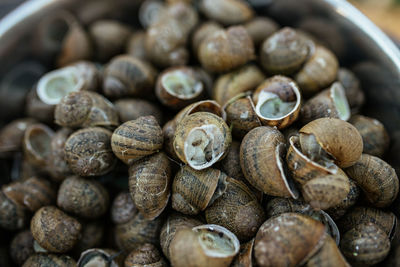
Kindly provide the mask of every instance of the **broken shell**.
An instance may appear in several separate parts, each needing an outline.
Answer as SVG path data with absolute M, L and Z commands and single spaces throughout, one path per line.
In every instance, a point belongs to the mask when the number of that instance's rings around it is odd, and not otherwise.
M 254 16 L 254 12 L 251 7 L 247 1 L 239 0 L 201 0 L 200 3 L 200 9 L 209 20 L 216 21 L 225 25 L 229 25 L 240 24 L 246 22 Z

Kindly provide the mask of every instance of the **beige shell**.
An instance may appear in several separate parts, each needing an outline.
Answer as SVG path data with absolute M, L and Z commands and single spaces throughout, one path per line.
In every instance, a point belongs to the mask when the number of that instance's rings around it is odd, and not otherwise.
M 147 243 L 140 246 L 134 250 L 129 253 L 124 262 L 125 266 L 126 267 L 167 267 L 168 265 L 161 254 L 155 246 L 151 244 Z
M 263 126 L 251 130 L 242 140 L 240 151 L 240 162 L 243 173 L 246 179 L 257 189 L 269 195 L 276 196 L 289 197 L 298 198 L 298 193 L 290 177 L 286 177 L 284 162 L 282 158 L 286 152 L 284 136 L 276 129 L 268 126 Z
M 192 49 L 196 55 L 197 56 L 201 42 L 214 32 L 223 29 L 223 27 L 219 24 L 213 21 L 206 21 L 198 26 L 194 31 L 193 33 L 191 45 L 192 45 Z
M 186 165 L 181 168 L 176 175 L 173 181 L 172 188 L 172 208 L 182 213 L 192 215 L 197 214 L 204 210 L 218 198 L 226 189 L 226 183 L 227 175 L 218 170 L 212 168 L 208 168 L 204 170 L 196 170 Z
M 238 254 L 235 258 L 231 266 L 234 267 L 253 267 L 253 256 L 254 238 L 253 239 L 249 241 L 246 243 L 242 243 Z
M 265 40 L 274 33 L 279 30 L 279 26 L 276 22 L 271 19 L 267 17 L 261 16 L 257 17 L 256 17 L 244 24 L 244 26 L 252 39 L 255 46 L 257 47 L 262 44 L 264 40 Z
M 311 217 L 295 213 L 284 213 L 275 217 L 268 219 L 260 228 L 255 238 L 254 253 L 257 262 L 260 267 L 273 266 L 295 266 L 303 264 L 321 248 L 326 237 L 325 227 L 322 223 L 311 218 Z
M 329 88 L 322 91 L 310 99 L 306 101 L 301 110 L 301 118 L 303 123 L 307 123 L 311 121 L 316 119 L 325 117 L 336 118 L 346 121 L 350 118 L 351 112 L 343 87 L 339 82 L 335 82 Z
M 331 237 L 327 236 L 323 245 L 318 252 L 317 252 L 309 259 L 305 265 L 307 267 L 322 267 L 320 266 L 329 267 L 350 267 L 349 263 L 346 260 L 342 254 L 334 240 Z
M 332 52 L 326 48 L 320 45 L 316 45 L 315 49 L 310 57 L 298 73 L 294 77 L 300 88 L 303 94 L 307 96 L 311 95 L 328 86 L 335 80 L 337 76 L 338 66 L 338 60 Z
M 162 130 L 154 116 L 144 116 L 134 120 L 125 122 L 116 129 L 112 135 L 111 142 L 112 150 L 116 156 L 126 164 L 130 164 L 139 159 L 157 152 L 162 148 L 163 142 L 163 137 Z
M 272 126 L 272 127 L 276 126 L 278 129 L 282 129 L 290 125 L 295 121 L 296 121 L 300 112 L 301 103 L 302 99 L 299 88 L 293 80 L 284 76 L 280 76 L 276 75 L 266 80 L 258 86 L 253 95 L 253 99 L 255 106 L 255 111 L 263 125 Z
M 213 90 L 213 97 L 218 103 L 222 105 L 226 104 L 229 100 L 239 94 L 244 92 L 251 91 L 257 87 L 265 78 L 265 76 L 262 72 L 256 65 L 252 64 L 248 64 L 238 69 L 223 75 L 219 76 L 215 82 Z
M 179 159 L 193 168 L 197 170 L 208 168 L 225 156 L 232 141 L 232 137 L 228 126 L 222 118 L 208 112 L 198 112 L 185 116 L 177 125 L 173 143 L 175 152 Z
M 26 129 L 24 134 L 23 143 L 23 148 L 25 157 L 28 162 L 37 167 L 44 167 L 48 165 L 48 162 L 51 156 L 51 140 L 54 134 L 54 131 L 46 125 L 37 123 L 39 124 L 33 124 Z
M 77 220 L 53 206 L 45 206 L 36 211 L 32 219 L 30 228 L 33 236 L 40 246 L 50 252 L 60 253 L 64 253 L 72 249 L 80 237 L 81 230 L 82 226 Z
M 135 32 L 131 34 L 127 42 L 125 52 L 129 55 L 145 61 L 150 57 L 146 54 L 145 41 L 146 35 L 145 31 L 135 31 Z
M 170 195 L 171 187 L 172 172 L 169 160 L 165 153 L 160 152 L 142 159 L 132 164 L 129 170 L 129 190 L 136 207 L 146 219 L 151 220 L 160 215 L 167 205 Z
M 265 220 L 265 214 L 256 197 L 245 184 L 237 180 L 228 177 L 226 180 L 227 183 L 225 192 L 208 207 L 205 211 L 205 215 L 207 223 L 221 225 L 234 233 L 240 241 L 247 241 L 255 236 L 258 229 Z
M 241 24 L 249 20 L 255 15 L 253 10 L 247 1 L 239 0 L 200 0 L 200 9 L 207 18 L 213 21 L 216 21 L 225 25 L 230 25 Z
M 363 148 L 363 144 L 361 136 L 355 127 L 344 121 L 333 118 L 320 118 L 307 124 L 300 129 L 300 134 L 310 135 L 314 136 L 317 144 L 327 153 L 332 156 L 335 162 L 339 167 L 343 168 L 352 166 L 360 158 Z M 300 141 L 301 143 L 301 136 Z
M 22 266 L 25 267 L 31 267 L 52 266 L 74 267 L 78 266 L 75 264 L 77 264 L 75 260 L 69 256 L 66 255 L 52 254 L 35 253 L 28 258 Z
M 240 245 L 239 241 L 234 234 L 222 226 L 209 224 L 197 226 L 191 229 L 187 228 L 181 230 L 177 232 L 170 246 L 170 258 L 172 266 L 179 267 L 199 267 L 203 266 L 224 267 L 228 267 L 239 251 Z
M 397 197 L 399 189 L 399 180 L 395 171 L 389 164 L 377 157 L 366 154 L 362 154 L 359 160 L 352 166 L 345 170 L 351 179 L 352 178 L 363 191 L 368 202 L 377 207 L 381 207 L 381 208 L 389 206 Z

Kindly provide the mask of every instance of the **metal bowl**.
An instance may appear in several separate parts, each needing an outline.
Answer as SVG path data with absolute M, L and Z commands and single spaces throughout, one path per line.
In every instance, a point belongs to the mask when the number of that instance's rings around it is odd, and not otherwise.
M 355 8 L 344 0 L 248 0 L 260 14 L 264 14 L 273 18 L 282 25 L 298 27 L 311 31 L 339 56 L 341 65 L 353 69 L 360 79 L 367 98 L 367 104 L 362 112 L 382 121 L 389 130 L 392 140 L 391 151 L 389 155 L 390 162 L 399 170 L 400 162 L 399 152 L 400 146 L 400 51 L 387 36 Z M 0 80 L 7 73 L 19 66 L 21 62 L 34 59 L 32 48 L 32 36 L 39 21 L 45 16 L 62 9 L 68 9 L 75 13 L 84 25 L 100 18 L 112 18 L 137 23 L 135 13 L 142 0 L 30 0 L 20 6 L 0 21 Z M 18 92 L 19 89 L 0 83 L 0 122 L 4 122 L 12 118 L 23 115 L 23 97 L 26 92 Z M 40 67 L 31 62 L 30 68 L 34 75 L 38 76 L 51 66 Z M 21 98 L 20 102 L 9 101 L 13 99 Z

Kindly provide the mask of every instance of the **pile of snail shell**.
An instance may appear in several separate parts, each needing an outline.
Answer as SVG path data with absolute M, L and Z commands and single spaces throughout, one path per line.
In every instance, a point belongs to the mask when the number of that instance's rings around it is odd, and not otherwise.
M 390 139 L 383 124 L 377 120 L 359 114 L 365 101 L 359 80 L 351 70 L 340 67 L 336 55 L 309 33 L 281 25 L 266 17 L 259 17 L 246 0 L 161 1 L 147 0 L 141 2 L 136 14 L 141 24 L 141 30 L 115 20 L 83 20 L 67 11 L 57 12 L 39 22 L 33 50 L 38 58 L 52 59 L 54 69 L 42 75 L 27 94 L 25 117 L 11 121 L 0 130 L 0 156 L 8 162 L 13 170 L 0 192 L 0 232 L 8 243 L 0 248 L 0 255 L 5 255 L 1 266 L 148 266 L 202 267 L 253 266 L 370 266 L 378 263 L 393 264 L 400 263 L 396 214 L 389 209 L 398 196 L 399 181 L 395 171 L 384 159 Z

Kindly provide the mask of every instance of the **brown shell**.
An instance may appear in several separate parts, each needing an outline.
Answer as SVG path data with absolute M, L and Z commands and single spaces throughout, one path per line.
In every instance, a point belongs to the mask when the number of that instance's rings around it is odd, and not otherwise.
M 112 249 L 107 249 L 91 248 L 81 253 L 78 262 L 76 266 L 78 267 L 93 266 L 97 266 L 118 267 L 122 267 L 123 265 L 124 255 Z
M 77 220 L 53 206 L 45 206 L 36 211 L 32 219 L 30 228 L 33 236 L 40 246 L 50 252 L 63 253 L 71 250 L 80 237 L 82 225 Z
M 239 253 L 235 258 L 231 266 L 234 267 L 253 267 L 253 256 L 254 238 L 253 239 L 249 241 L 246 243 L 242 243 L 240 247 Z
M 138 212 L 133 201 L 129 192 L 120 192 L 114 199 L 111 208 L 111 219 L 113 223 L 118 224 L 122 224 L 127 222 L 134 217 L 137 213 Z
M 287 165 L 291 172 L 295 181 L 302 185 L 311 180 L 317 177 L 322 177 L 320 176 L 335 174 L 338 172 L 338 168 L 336 165 L 332 165 L 328 166 L 322 165 L 312 160 L 302 153 L 298 136 L 296 135 L 289 138 L 289 147 L 287 152 L 286 159 Z
M 262 44 L 264 40 L 265 40 L 279 29 L 279 25 L 274 21 L 271 19 L 267 17 L 259 16 L 261 17 L 256 17 L 244 24 L 244 26 L 252 39 L 255 46 L 257 47 Z
M 360 115 L 355 115 L 350 118 L 349 122 L 358 130 L 362 137 L 364 146 L 363 149 L 363 153 L 379 157 L 382 157 L 387 150 L 389 146 L 390 140 L 388 133 L 385 128 L 383 124 L 376 119 Z
M 203 266 L 224 267 L 228 267 L 234 258 L 239 253 L 240 244 L 235 235 L 222 226 L 209 224 L 197 226 L 191 229 L 183 229 L 177 232 L 170 246 L 170 258 L 172 266 L 179 267 L 198 267 Z
M 105 174 L 112 170 L 116 163 L 116 159 L 111 149 L 111 132 L 105 129 L 98 127 L 92 127 L 79 130 L 75 132 L 67 139 L 64 150 L 66 159 L 71 170 L 76 174 L 82 176 L 97 176 Z
M 225 72 L 243 65 L 254 58 L 254 46 L 252 40 L 243 26 L 233 26 L 226 29 L 219 30 L 214 32 L 205 39 L 203 41 L 200 45 L 198 54 L 199 60 L 203 68 L 211 72 Z
M 147 116 L 151 115 L 155 117 L 158 123 L 161 125 L 163 120 L 163 114 L 160 108 L 155 104 L 151 102 L 142 99 L 128 98 L 124 98 L 114 102 L 115 107 L 117 110 L 121 123 L 123 123 L 131 120 L 135 120 L 143 116 Z
M 63 180 L 72 173 L 65 159 L 64 147 L 67 139 L 73 131 L 68 128 L 62 128 L 56 132 L 52 138 L 51 143 L 51 156 L 48 163 L 47 172 L 51 177 L 53 181 L 59 182 Z
M 294 81 L 288 77 L 276 75 L 266 80 L 260 84 L 254 92 L 253 99 L 255 106 L 255 111 L 263 125 L 275 127 L 275 125 L 278 129 L 282 129 L 290 125 L 297 120 L 300 110 L 302 99 L 300 92 L 300 90 Z M 281 111 L 276 112 L 276 103 L 274 106 L 273 114 L 265 114 L 262 109 L 265 104 L 274 99 L 278 99 L 281 103 L 278 105 L 290 104 L 292 105 L 289 110 Z M 283 114 L 278 113 L 283 111 Z
M 353 114 L 358 112 L 364 104 L 365 100 L 365 96 L 364 93 L 361 88 L 359 79 L 354 75 L 354 73 L 349 70 L 345 68 L 339 68 L 338 73 L 337 80 L 342 84 L 345 91 L 346 97 L 351 108 Z
M 204 170 L 196 170 L 186 165 L 181 168 L 176 175 L 173 181 L 172 188 L 172 208 L 182 213 L 192 215 L 197 214 L 204 210 L 226 190 L 226 181 L 227 175 L 218 170 L 212 168 L 208 168 Z
M 363 144 L 361 136 L 355 127 L 344 121 L 333 118 L 320 118 L 309 123 L 301 128 L 299 132 L 302 134 L 314 135 L 318 143 L 322 148 L 326 152 L 334 158 L 335 162 L 339 167 L 343 168 L 351 166 L 360 158 L 363 148 Z
M 17 266 L 22 266 L 22 265 L 27 259 L 30 255 L 34 254 L 33 243 L 34 240 L 30 230 L 25 230 L 16 234 L 13 238 L 10 244 L 10 253 L 11 257 L 15 264 L 19 265 Z
M 285 198 L 281 197 L 277 197 L 272 199 L 267 203 L 266 208 L 265 207 L 267 217 L 269 218 L 285 213 L 292 212 L 306 214 L 310 211 L 310 205 L 302 200 L 298 199 Z
M 146 35 L 145 31 L 137 31 L 133 33 L 132 33 L 129 38 L 127 42 L 125 52 L 129 55 L 142 60 L 144 61 L 148 59 L 149 56 L 146 54 L 145 41 Z
M 243 183 L 237 180 L 228 177 L 226 180 L 227 184 L 224 194 L 213 202 L 205 211 L 205 215 L 207 223 L 221 225 L 234 233 L 240 241 L 247 241 L 254 237 L 259 227 L 265 220 L 265 214 L 257 199 L 247 186 Z
M 57 202 L 58 207 L 69 213 L 77 215 L 77 216 L 92 219 L 100 217 L 108 210 L 109 204 L 109 196 L 108 192 L 104 186 L 98 182 L 93 180 L 90 180 L 76 176 L 72 176 L 65 179 L 60 186 L 58 191 Z
M 29 118 L 23 118 L 21 119 L 14 120 L 2 127 L 0 131 L 0 155 L 4 156 L 8 156 L 8 152 L 13 152 L 22 150 L 23 137 L 26 130 L 31 125 L 36 123 L 35 119 Z
M 160 215 L 167 205 L 170 197 L 172 173 L 170 162 L 165 153 L 160 152 L 142 159 L 134 163 L 129 169 L 129 190 L 136 207 L 146 219 L 151 220 Z
M 348 177 L 340 174 L 334 175 L 329 175 L 317 177 L 305 183 L 302 187 L 302 195 L 305 201 L 309 202 L 312 207 L 317 210 L 321 209 L 324 210 L 338 205 L 345 199 L 348 194 L 350 190 L 350 185 Z
M 224 112 L 221 107 L 216 101 L 210 100 L 203 100 L 194 103 L 186 107 L 177 113 L 174 118 L 175 123 L 178 124 L 182 119 L 188 115 L 190 115 L 197 112 L 207 112 L 212 113 L 220 117 L 224 117 Z
M 350 267 L 349 263 L 346 260 L 339 249 L 335 242 L 331 237 L 327 236 L 323 245 L 317 253 L 309 259 L 305 265 L 307 267 Z
M 147 220 L 140 214 L 142 213 L 137 213 L 133 218 L 126 222 L 121 224 L 116 225 L 114 231 L 114 238 L 118 248 L 122 250 L 129 251 L 135 249 L 138 245 L 142 244 L 147 243 L 157 244 L 158 242 L 160 229 L 162 224 L 162 220 L 159 216 L 153 220 Z
M 94 45 L 96 53 L 96 57 L 98 61 L 104 62 L 117 55 L 122 53 L 125 47 L 127 41 L 131 33 L 131 29 L 126 25 L 119 22 L 115 20 L 97 20 L 89 26 L 89 33 Z
M 194 68 L 186 66 L 180 66 L 176 67 L 171 67 L 164 70 L 158 77 L 156 83 L 155 92 L 158 99 L 162 104 L 170 108 L 176 109 L 180 109 L 202 98 L 204 94 L 205 90 L 205 86 L 197 72 Z
M 112 135 L 111 142 L 112 150 L 116 156 L 126 164 L 130 164 L 139 159 L 157 152 L 162 148 L 163 142 L 163 135 L 162 130 L 154 116 L 144 116 L 134 120 L 125 122 L 116 129 Z
M 227 153 L 232 140 L 232 136 L 228 127 L 224 120 L 216 115 L 208 112 L 197 112 L 186 116 L 177 124 L 173 144 L 175 152 L 179 159 L 193 168 L 199 170 L 210 167 L 216 162 L 222 159 Z
M 22 229 L 26 224 L 29 220 L 29 216 L 28 211 L 24 206 L 17 203 L 10 199 L 0 190 L 0 204 L 1 208 L 0 217 L 0 227 L 9 230 L 15 230 Z
M 176 123 L 173 119 L 165 123 L 162 129 L 163 135 L 164 140 L 163 141 L 164 145 L 163 146 L 164 151 L 168 154 L 168 156 L 175 160 L 179 160 L 179 159 L 176 155 L 173 144 L 174 137 L 176 129 Z
M 289 177 L 286 176 L 284 169 L 284 163 L 282 158 L 286 152 L 284 136 L 276 129 L 268 126 L 263 126 L 251 130 L 242 140 L 240 151 L 240 161 L 242 170 L 244 175 L 251 185 L 268 195 L 298 198 L 298 193 Z
M 56 193 L 55 189 L 50 182 L 45 179 L 36 177 L 31 177 L 22 181 L 17 181 L 3 186 L 2 190 L 5 195 L 10 199 L 14 201 L 20 205 L 24 206 L 31 211 L 34 212 L 43 206 L 51 205 L 55 201 L 56 197 Z
M 358 266 L 370 266 L 378 263 L 382 261 L 388 254 L 390 250 L 390 242 L 388 236 L 376 225 L 372 223 L 368 223 L 366 224 L 361 224 L 356 226 L 344 234 L 341 241 L 341 250 L 344 256 L 348 259 L 351 264 Z
M 289 27 L 284 27 L 284 28 L 276 32 L 267 38 L 263 43 L 261 47 L 260 58 L 261 64 L 268 73 L 288 75 L 293 73 L 300 69 L 303 64 L 307 59 L 309 55 L 311 46 L 312 48 L 314 43 L 302 37 L 293 29 Z
M 303 264 L 321 248 L 326 237 L 325 230 L 325 226 L 321 223 L 307 216 L 295 213 L 285 213 L 267 220 L 260 228 L 255 239 L 254 252 L 258 265 L 262 267 L 269 266 L 295 266 Z
M 248 64 L 238 69 L 223 75 L 219 76 L 215 83 L 213 90 L 213 97 L 219 104 L 223 105 L 229 101 L 232 98 L 241 93 L 254 90 L 265 78 L 265 76 L 262 72 L 256 65 L 252 64 Z
M 223 27 L 219 24 L 213 21 L 206 21 L 201 24 L 194 30 L 193 35 L 191 39 L 192 43 L 191 42 L 192 48 L 197 57 L 199 49 L 199 48 L 203 40 L 216 31 L 223 29 Z
M 57 124 L 64 127 L 70 127 L 74 128 L 81 127 L 93 127 L 97 126 L 104 127 L 109 127 L 111 128 L 119 125 L 117 111 L 112 103 L 107 99 L 98 93 L 86 91 L 71 92 L 66 96 L 57 104 L 54 112 L 55 122 Z
M 55 107 L 56 106 L 47 104 L 40 100 L 36 92 L 36 86 L 34 86 L 27 94 L 25 100 L 25 106 L 26 114 L 27 116 L 38 120 L 42 122 L 49 123 L 53 123 L 54 121 L 54 113 Z
M 335 118 L 347 121 L 350 117 L 351 114 L 349 105 L 347 101 L 343 87 L 340 83 L 336 82 L 331 85 L 331 87 L 322 91 L 313 97 L 306 101 L 301 110 L 301 119 L 304 124 L 316 119 L 326 117 Z M 335 101 L 339 96 L 342 105 L 338 105 L 340 104 Z
M 147 243 L 136 248 L 135 250 L 131 251 L 125 259 L 125 267 L 167 267 L 168 265 L 158 250 L 154 245 Z
M 71 257 L 66 255 L 46 254 L 41 253 L 38 253 L 31 255 L 25 262 L 22 266 L 25 267 L 39 267 L 46 266 L 65 267 L 76 267 L 77 265 L 76 261 L 72 258 Z
M 33 124 L 28 127 L 25 131 L 23 140 L 23 144 L 24 154 L 27 161 L 33 165 L 37 167 L 45 167 L 48 163 L 49 158 L 51 157 L 51 139 L 54 135 L 54 131 L 45 125 L 37 123 L 39 124 Z
M 120 98 L 126 96 L 145 96 L 152 92 L 156 77 L 157 72 L 150 64 L 137 58 L 127 55 L 122 55 L 113 58 L 106 67 L 103 76 L 103 92 L 107 97 L 116 98 Z
M 352 178 L 363 191 L 368 202 L 377 207 L 387 207 L 396 199 L 399 189 L 399 180 L 395 171 L 389 164 L 377 157 L 366 154 L 362 154 L 359 160 L 352 166 L 345 170 L 351 179 Z
M 241 24 L 249 20 L 255 15 L 253 10 L 247 1 L 239 0 L 201 0 L 200 3 L 200 9 L 203 13 L 209 20 L 216 21 L 225 25 L 230 25 Z
M 307 61 L 299 72 L 295 75 L 295 79 L 304 95 L 311 95 L 328 86 L 335 80 L 337 76 L 338 66 L 339 65 L 338 60 L 334 54 L 329 50 L 321 45 L 317 45 L 313 53 Z
M 170 260 L 170 250 L 169 252 L 170 245 L 176 234 L 180 230 L 186 228 L 190 229 L 194 227 L 202 224 L 202 222 L 190 216 L 175 212 L 171 212 L 162 227 L 160 233 L 160 244 L 163 252 L 166 257 Z
M 246 181 L 242 172 L 240 165 L 240 142 L 236 141 L 232 141 L 229 151 L 226 156 L 225 158 L 220 161 L 219 168 L 230 177 L 242 181 Z
M 226 114 L 226 121 L 231 127 L 233 136 L 239 139 L 241 139 L 251 130 L 262 125 L 260 120 L 255 111 L 254 104 L 250 96 L 244 94 L 240 94 L 228 101 L 224 107 Z
M 360 195 L 360 189 L 357 185 L 354 180 L 350 179 L 349 178 L 350 184 L 350 190 L 347 196 L 337 205 L 325 211 L 336 221 L 340 218 L 346 213 L 349 208 L 355 205 Z
M 75 258 L 79 258 L 82 252 L 91 248 L 97 247 L 102 245 L 105 234 L 105 225 L 104 221 L 100 220 L 95 220 L 93 221 L 83 222 L 82 225 L 81 237 L 76 244 L 70 253 Z

